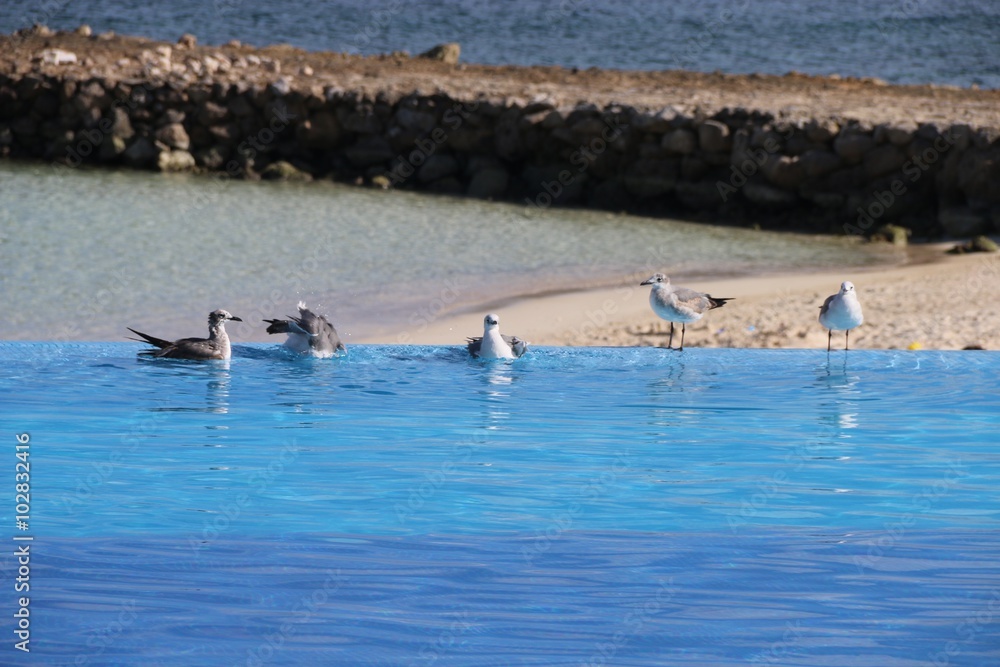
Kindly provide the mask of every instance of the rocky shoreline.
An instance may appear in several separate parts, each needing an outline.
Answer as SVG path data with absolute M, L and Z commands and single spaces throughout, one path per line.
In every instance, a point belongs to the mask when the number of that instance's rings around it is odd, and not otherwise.
M 70 167 L 91 163 L 168 171 L 200 171 L 218 178 L 319 179 L 513 201 L 532 208 L 578 206 L 782 228 L 865 235 L 882 234 L 904 243 L 910 229 L 916 237 L 966 237 L 1000 230 L 1000 91 L 927 86 L 891 86 L 875 80 L 656 72 L 579 71 L 554 67 L 493 67 L 458 64 L 457 44 L 415 58 L 403 53 L 366 58 L 333 53 L 311 53 L 283 45 L 258 49 L 237 43 L 205 48 L 189 35 L 172 44 L 110 34 L 92 35 L 87 27 L 59 34 L 40 26 L 4 38 L 0 58 L 0 157 L 49 161 Z

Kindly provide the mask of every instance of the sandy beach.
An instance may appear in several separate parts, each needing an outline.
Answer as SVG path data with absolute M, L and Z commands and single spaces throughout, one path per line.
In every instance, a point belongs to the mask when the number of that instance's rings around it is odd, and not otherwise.
M 682 275 L 671 276 L 672 282 L 717 296 L 735 298 L 723 308 L 711 311 L 703 320 L 687 327 L 685 347 L 786 348 L 821 348 L 827 344 L 827 331 L 817 322 L 819 307 L 827 296 L 836 292 L 844 279 L 855 283 L 865 314 L 865 322 L 851 334 L 851 349 L 961 349 L 971 346 L 1000 350 L 1000 313 L 991 305 L 1000 302 L 1000 254 L 946 255 L 947 243 L 918 249 L 912 262 L 902 267 L 834 273 L 787 274 L 727 280 L 687 282 Z M 649 288 L 638 286 L 648 275 L 624 276 L 621 285 L 611 288 L 529 298 L 506 304 L 486 304 L 479 310 L 444 317 L 421 329 L 405 332 L 402 341 L 417 344 L 454 344 L 482 332 L 482 315 L 489 309 L 499 313 L 502 332 L 525 338 L 535 345 L 608 346 L 666 346 L 670 325 L 654 316 L 648 304 Z M 374 343 L 399 343 L 401 334 L 393 333 L 355 342 Z M 844 334 L 835 334 L 833 345 L 843 347 Z M 679 328 L 673 344 L 679 344 Z

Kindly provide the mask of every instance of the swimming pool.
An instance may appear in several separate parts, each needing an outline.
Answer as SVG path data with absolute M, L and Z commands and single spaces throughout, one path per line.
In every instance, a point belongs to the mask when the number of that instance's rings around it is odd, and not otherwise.
M 2 415 L 7 464 L 0 517 L 7 531 L 0 600 L 8 620 L 17 608 L 15 537 L 31 536 L 31 660 L 56 665 L 499 665 L 985 665 L 1000 661 L 1000 354 L 990 352 L 751 350 L 624 348 L 537 348 L 516 362 L 473 362 L 460 347 L 352 346 L 346 359 L 293 359 L 274 344 L 236 345 L 229 364 L 136 360 L 139 344 L 0 343 Z M 15 435 L 30 434 L 30 529 L 15 530 Z M 7 630 L 2 663 L 27 662 Z

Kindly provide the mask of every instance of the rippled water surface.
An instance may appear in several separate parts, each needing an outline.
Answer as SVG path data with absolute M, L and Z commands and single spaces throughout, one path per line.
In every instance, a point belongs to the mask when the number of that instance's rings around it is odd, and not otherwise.
M 296 359 L 270 345 L 237 345 L 230 363 L 137 361 L 138 344 L 0 344 L 2 422 L 13 469 L 15 433 L 30 433 L 32 477 L 31 535 L 34 656 L 45 664 L 210 665 L 284 664 L 373 665 L 762 665 L 985 665 L 999 662 L 1000 540 L 1000 354 L 987 352 L 805 351 L 538 348 L 514 363 L 475 363 L 458 347 L 352 346 L 345 359 Z M 1 560 L 0 589 L 11 591 L 15 564 L 8 548 Z M 0 523 L 13 535 L 13 504 L 0 507 Z M 0 662 L 13 662 L 12 643 L 4 642 Z

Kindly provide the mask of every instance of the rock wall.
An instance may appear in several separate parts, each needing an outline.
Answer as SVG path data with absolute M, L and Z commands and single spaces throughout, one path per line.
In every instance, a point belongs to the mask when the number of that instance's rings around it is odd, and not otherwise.
M 710 117 L 689 116 L 670 109 L 655 112 L 624 106 L 557 106 L 545 101 L 462 99 L 418 92 L 392 99 L 385 95 L 367 96 L 333 86 L 295 90 L 275 65 L 250 56 L 239 60 L 205 57 L 197 62 L 203 76 L 244 67 L 273 72 L 272 83 L 190 83 L 104 78 L 77 79 L 36 73 L 0 74 L 0 156 L 58 161 L 67 165 L 105 164 L 166 171 L 197 170 L 228 178 L 332 179 L 354 183 L 514 201 L 530 207 L 575 206 L 828 232 L 872 234 L 888 222 L 910 228 L 919 236 L 967 236 L 1000 230 L 1000 131 L 959 125 L 866 126 L 851 120 L 822 119 L 793 123 L 748 109 L 725 110 Z

